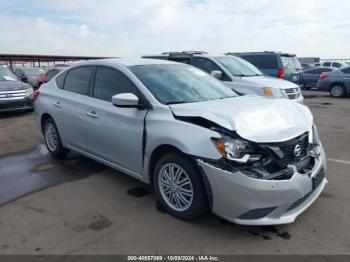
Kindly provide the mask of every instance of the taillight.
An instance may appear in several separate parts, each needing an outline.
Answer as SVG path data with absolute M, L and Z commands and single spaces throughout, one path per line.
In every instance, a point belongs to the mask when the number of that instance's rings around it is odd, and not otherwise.
M 34 91 L 34 100 L 35 102 L 38 98 L 40 94 L 40 89 L 38 89 Z
M 278 78 L 285 79 L 286 75 L 285 73 L 285 69 L 284 68 L 280 68 L 282 69 L 279 69 L 278 74 Z
M 322 73 L 320 76 L 320 80 L 323 80 L 327 78 L 329 76 L 325 73 Z

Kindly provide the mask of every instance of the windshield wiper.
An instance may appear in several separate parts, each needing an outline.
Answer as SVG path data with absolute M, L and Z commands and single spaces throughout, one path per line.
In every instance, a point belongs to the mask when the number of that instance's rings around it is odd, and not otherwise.
M 236 75 L 234 76 L 241 77 L 251 77 L 258 76 L 262 76 L 262 74 L 255 74 L 251 75 L 241 74 L 240 75 Z
M 164 103 L 167 105 L 176 104 L 190 103 L 188 101 L 184 101 L 180 100 L 181 101 L 172 101 Z

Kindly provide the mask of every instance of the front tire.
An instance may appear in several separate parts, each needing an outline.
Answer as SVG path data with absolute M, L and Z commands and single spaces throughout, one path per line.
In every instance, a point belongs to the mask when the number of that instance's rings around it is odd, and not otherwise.
M 185 220 L 192 220 L 202 216 L 208 212 L 208 203 L 204 185 L 199 170 L 192 161 L 180 154 L 167 154 L 160 159 L 156 165 L 154 171 L 154 188 L 158 199 L 166 211 L 175 217 Z
M 329 91 L 331 96 L 336 98 L 340 98 L 346 96 L 346 90 L 344 85 L 339 83 L 332 85 Z
M 67 154 L 68 150 L 69 149 L 64 148 L 62 144 L 60 136 L 56 125 L 53 119 L 52 118 L 48 118 L 44 121 L 43 128 L 44 135 L 46 146 L 51 155 L 52 155 L 57 158 L 61 158 L 65 156 Z

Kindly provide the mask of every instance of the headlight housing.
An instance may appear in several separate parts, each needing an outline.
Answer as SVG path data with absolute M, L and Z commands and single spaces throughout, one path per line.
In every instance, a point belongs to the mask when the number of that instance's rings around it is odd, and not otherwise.
M 224 158 L 240 163 L 244 163 L 260 161 L 262 156 L 257 154 L 252 153 L 254 152 L 254 151 L 250 144 L 246 141 L 239 139 L 228 137 L 224 136 L 226 137 L 218 138 L 212 138 L 212 141 L 218 151 Z
M 263 87 L 264 96 L 274 98 L 284 98 L 286 97 L 284 91 L 282 89 L 266 87 L 264 89 Z
M 30 88 L 26 90 L 26 96 L 30 96 L 34 94 L 34 92 L 33 88 Z
M 318 130 L 315 124 L 313 124 L 312 129 L 312 143 L 316 145 L 320 145 L 320 141 L 319 137 Z

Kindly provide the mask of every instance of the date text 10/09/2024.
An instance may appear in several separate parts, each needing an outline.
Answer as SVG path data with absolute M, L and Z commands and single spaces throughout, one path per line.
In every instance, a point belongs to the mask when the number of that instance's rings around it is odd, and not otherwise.
M 171 255 L 165 256 L 158 255 L 156 256 L 128 256 L 128 261 L 220 261 L 220 259 L 216 256 L 201 255 L 197 256 L 179 256 L 177 255 L 173 256 L 169 256 Z

